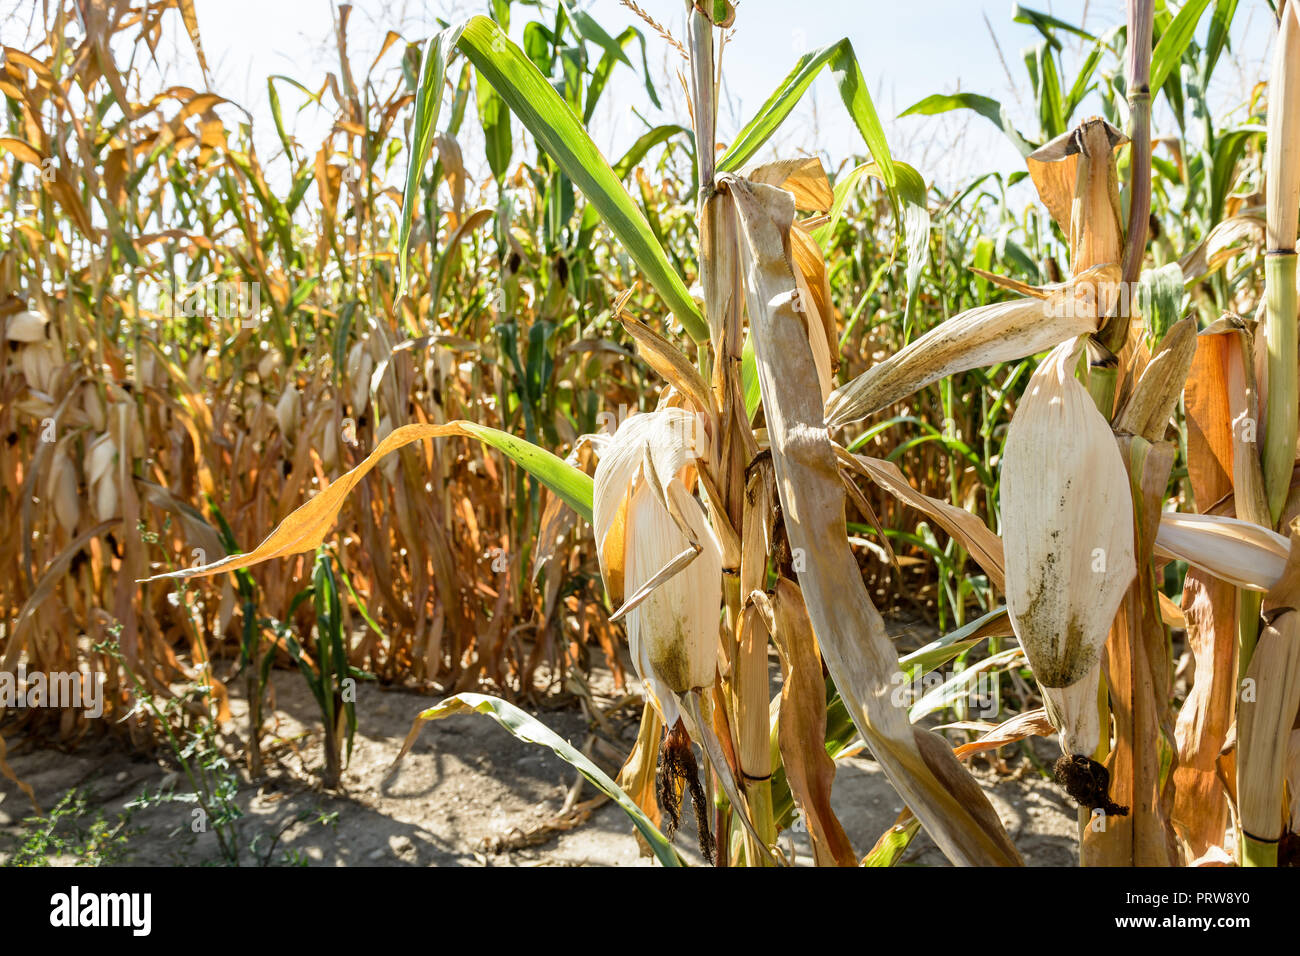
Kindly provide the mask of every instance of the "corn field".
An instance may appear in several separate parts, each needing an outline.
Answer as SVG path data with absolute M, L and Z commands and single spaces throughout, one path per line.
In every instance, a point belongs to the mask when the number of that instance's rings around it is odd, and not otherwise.
M 427 722 L 471 711 L 556 754 L 626 815 L 628 839 L 662 866 L 685 866 L 680 826 L 713 866 L 793 866 L 785 837 L 798 828 L 815 866 L 895 866 L 922 831 L 953 865 L 1020 866 L 1025 860 L 975 772 L 1053 750 L 1042 770 L 1078 817 L 1072 852 L 1086 868 L 1300 865 L 1300 367 L 1296 245 L 1300 210 L 1300 3 L 1290 0 L 1126 0 L 1127 19 L 1096 29 L 1016 5 L 1012 17 L 1036 36 L 1014 80 L 1028 110 L 973 92 L 933 93 L 902 112 L 996 126 L 1022 160 L 947 188 L 891 147 L 859 54 L 848 39 L 816 37 L 743 126 L 723 128 L 727 67 L 764 23 L 763 0 L 623 1 L 618 31 L 570 1 L 488 0 L 482 13 L 416 37 L 389 30 L 374 61 L 349 54 L 350 5 L 333 7 L 333 59 L 264 81 L 277 149 L 259 156 L 251 113 L 215 89 L 163 84 L 156 61 L 177 56 L 211 78 L 194 0 L 50 0 L 24 12 L 0 60 L 0 772 L 24 789 L 5 757 L 16 745 L 73 751 L 107 739 L 134 752 L 193 754 L 177 741 L 217 738 L 245 781 L 265 780 L 275 677 L 297 675 L 319 710 L 320 788 L 340 789 L 358 728 L 357 682 L 425 694 L 403 753 Z M 609 767 L 547 728 L 544 709 L 570 705 L 597 669 L 641 712 L 634 746 Z M 855 845 L 830 802 L 840 761 L 869 753 L 905 807 L 892 827 Z M 596 145 L 613 77 L 630 76 L 653 107 L 676 103 L 686 123 L 645 121 L 625 154 L 608 156 Z M 1253 5 L 1273 36 L 1248 98 L 1222 119 L 1208 98 Z M 858 139 L 855 155 L 784 149 L 789 120 L 815 83 Z M 54 675 L 103 690 L 98 713 L 56 699 Z M 295 135 L 292 109 L 329 118 L 319 143 Z M 901 648 L 886 620 L 923 621 L 927 640 Z M 970 706 L 977 681 L 993 706 Z

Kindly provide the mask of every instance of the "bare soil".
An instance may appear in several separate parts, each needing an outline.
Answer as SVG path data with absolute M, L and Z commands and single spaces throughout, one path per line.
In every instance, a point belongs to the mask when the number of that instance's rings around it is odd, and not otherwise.
M 519 742 L 488 718 L 465 714 L 425 725 L 411 752 L 394 767 L 394 761 L 416 715 L 437 698 L 363 683 L 358 690 L 358 729 L 350 764 L 337 791 L 321 789 L 322 743 L 316 704 L 296 672 L 274 673 L 275 707 L 263 744 L 268 753 L 266 778 L 254 784 L 241 772 L 237 801 L 244 815 L 236 824 L 244 864 L 343 866 L 653 866 L 639 854 L 629 821 L 615 804 L 597 801 L 593 787 L 575 788 L 576 772 L 547 749 Z M 144 792 L 191 789 L 167 750 L 150 757 L 126 752 L 121 744 L 107 739 L 69 753 L 34 746 L 8 737 L 9 763 L 47 812 L 72 788 L 81 788 L 95 814 L 113 823 L 127 813 L 125 852 L 112 862 L 146 866 L 201 865 L 222 862 L 213 828 L 193 833 L 194 804 L 169 802 L 127 812 L 125 807 Z M 1006 748 L 1008 763 L 996 769 L 977 760 L 973 769 L 1028 865 L 1059 866 L 1075 863 L 1075 812 L 1062 792 L 1014 748 Z M 840 760 L 832 803 L 859 855 L 865 854 L 896 818 L 903 805 L 874 760 L 860 754 Z M 640 705 L 622 707 L 596 736 L 582 706 L 572 702 L 561 708 L 533 712 L 552 729 L 592 756 L 612 777 L 635 739 Z M 22 823 L 33 811 L 29 800 L 12 782 L 0 777 L 0 863 L 8 861 L 31 830 Z M 922 832 L 901 863 L 943 866 L 947 861 Z M 608 673 L 595 673 L 590 684 L 597 703 L 608 707 L 617 697 Z M 692 863 L 701 861 L 686 820 L 675 844 Z M 1054 740 L 1033 740 L 1038 763 L 1049 766 L 1057 751 Z M 800 863 L 809 863 L 806 836 L 792 834 Z M 50 863 L 75 864 L 76 854 L 51 854 Z M 90 818 L 61 823 L 63 829 L 87 828 Z M 231 702 L 238 726 L 243 727 L 244 704 Z

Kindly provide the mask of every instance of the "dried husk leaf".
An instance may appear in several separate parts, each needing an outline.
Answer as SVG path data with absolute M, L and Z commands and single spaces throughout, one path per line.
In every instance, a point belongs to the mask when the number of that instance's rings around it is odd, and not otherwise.
M 655 793 L 655 775 L 663 726 L 656 710 L 650 702 L 643 704 L 643 710 L 635 744 L 616 780 L 618 784 L 647 816 L 656 827 L 661 827 L 661 812 Z M 635 831 L 641 857 L 653 856 L 653 852 L 640 833 Z
M 1084 678 L 1096 664 L 1123 594 L 1136 573 L 1129 481 L 1111 430 L 1073 374 L 1081 344 L 1067 341 L 1053 350 L 1035 373 L 1012 420 L 1001 466 L 1001 493 L 1008 607 L 1014 627 L 1038 681 L 1047 688 L 1067 688 Z
M 1226 796 L 1217 776 L 1216 759 L 1223 747 L 1234 715 L 1236 660 L 1236 592 L 1232 585 L 1194 567 L 1185 578 L 1182 600 L 1188 645 L 1195 661 L 1189 694 L 1178 712 L 1175 733 L 1178 756 L 1172 779 L 1174 792 L 1171 821 L 1191 858 L 1200 858 L 1213 849 L 1224 846 L 1228 817 Z
M 831 806 L 831 791 L 836 765 L 826 751 L 826 694 L 821 665 L 821 656 L 802 595 L 794 582 L 781 577 L 771 598 L 776 625 L 772 634 L 781 656 L 785 677 L 780 699 L 778 739 L 782 762 L 791 791 L 804 814 L 815 859 L 818 865 L 856 866 L 857 862 L 852 846 Z
M 847 540 L 844 494 L 834 453 L 827 435 L 806 328 L 793 308 L 795 286 L 782 235 L 794 220 L 793 198 L 786 192 L 728 176 L 719 178 L 735 200 L 747 264 L 747 301 L 777 488 L 790 542 L 807 563 L 799 581 L 822 655 L 856 726 L 893 784 L 947 856 L 957 864 L 1020 864 L 1020 858 L 981 791 L 954 793 L 965 774 L 946 743 L 921 730 L 922 738 L 933 739 L 943 754 L 918 741 L 904 711 L 890 701 L 890 680 L 898 668 L 897 656 L 884 631 L 883 622 L 867 594 Z
M 1151 442 L 1163 440 L 1172 415 L 1183 390 L 1197 347 L 1196 319 L 1188 317 L 1174 324 L 1165 335 L 1130 396 L 1114 420 L 1114 430 L 1140 436 Z
M 1047 143 L 1027 157 L 1027 167 L 1041 199 L 1063 232 L 1070 237 L 1072 272 L 1078 274 L 1097 265 L 1120 262 L 1123 250 L 1123 230 L 1114 152 L 1128 140 L 1125 136 L 1104 120 L 1094 117 Z
M 820 159 L 816 155 L 775 161 L 747 169 L 741 172 L 742 177 L 752 182 L 783 188 L 794 196 L 796 208 L 821 212 L 829 210 L 834 202 L 834 193 Z
M 627 315 L 621 317 L 622 324 L 637 344 L 640 356 L 670 385 L 690 398 L 696 410 L 708 413 L 712 407 L 708 386 L 692 363 L 677 347 L 647 325 Z
M 1263 628 L 1247 671 L 1247 686 L 1238 702 L 1238 810 L 1244 830 L 1251 837 L 1262 842 L 1274 842 L 1281 838 L 1284 823 L 1283 788 L 1290 731 L 1300 704 L 1300 612 L 1288 608 Z
M 897 353 L 831 393 L 826 404 L 827 427 L 841 426 L 867 417 L 930 384 L 955 373 L 1034 355 L 1078 336 L 1095 332 L 1110 303 L 1110 293 L 1119 280 L 1119 267 L 1107 264 L 1051 289 L 1046 297 L 1033 296 L 971 309 L 936 326 Z
M 1091 669 L 1082 679 L 1065 688 L 1042 686 L 1045 708 L 1051 723 L 1060 733 L 1060 742 L 1063 753 L 1090 756 L 1097 751 L 1100 740 L 1100 717 L 1097 704 L 1097 696 L 1101 661 L 1099 657 Z
M 1227 516 L 1166 513 L 1162 515 L 1156 539 L 1156 553 L 1164 557 L 1176 558 L 1242 588 L 1258 591 L 1269 591 L 1282 577 L 1290 551 L 1289 540 L 1265 527 Z
M 1002 541 L 975 515 L 963 509 L 916 491 L 894 462 L 851 454 L 837 446 L 837 453 L 848 466 L 865 475 L 895 497 L 931 518 L 945 531 L 958 540 L 985 572 L 993 586 L 1000 591 L 1004 590 L 1004 558 Z
M 990 750 L 1034 736 L 1049 736 L 1055 729 L 1045 709 L 1041 708 L 1023 712 L 1011 718 L 984 734 L 976 740 L 956 747 L 954 753 L 958 758 L 963 760 L 980 753 Z

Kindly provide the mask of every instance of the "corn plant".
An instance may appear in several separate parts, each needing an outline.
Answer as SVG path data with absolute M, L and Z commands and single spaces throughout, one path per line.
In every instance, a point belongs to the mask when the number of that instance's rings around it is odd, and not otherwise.
M 921 172 L 893 156 L 848 40 L 803 55 L 749 122 L 719 147 L 719 79 L 738 16 L 729 0 L 685 0 L 683 41 L 626 3 L 681 52 L 691 128 L 653 126 L 612 165 L 589 134 L 602 89 L 643 33 L 610 34 L 564 2 L 512 42 L 508 1 L 492 10 L 399 51 L 403 81 L 383 91 L 345 56 L 348 7 L 339 8 L 335 128 L 314 156 L 285 132 L 276 81 L 267 84 L 292 188 L 277 197 L 245 135 L 213 124 L 215 101 L 181 95 L 182 119 L 168 121 L 127 89 L 142 79 L 71 55 L 60 5 L 40 56 L 7 56 L 9 195 L 40 200 L 0 262 L 16 294 L 3 307 L 13 367 L 0 369 L 22 404 L 0 409 L 30 457 L 5 459 L 3 491 L 25 522 L 0 556 L 18 570 L 3 661 L 58 659 L 50 597 L 61 584 L 98 629 L 121 624 L 124 671 L 163 689 L 177 639 L 202 663 L 242 613 L 236 645 L 252 702 L 279 655 L 299 662 L 323 710 L 328 777 L 336 781 L 350 727 L 341 688 L 363 669 L 387 680 L 413 675 L 453 693 L 420 719 L 473 710 L 558 753 L 627 812 L 648 850 L 667 866 L 682 863 L 671 842 L 689 801 L 704 857 L 719 866 L 793 863 L 778 836 L 802 820 L 817 865 L 892 865 L 922 827 L 954 864 L 1015 865 L 1021 858 L 964 761 L 1008 744 L 1055 733 L 1063 750 L 1054 775 L 1079 807 L 1079 857 L 1085 865 L 1274 864 L 1295 839 L 1296 602 L 1291 556 L 1296 420 L 1295 244 L 1300 168 L 1294 153 L 1298 6 L 1278 3 L 1278 48 L 1261 123 L 1215 129 L 1204 92 L 1226 45 L 1235 2 L 1129 0 L 1127 23 L 1098 34 L 1017 6 L 1044 39 L 1025 58 L 1039 129 L 1025 137 L 1000 103 L 967 94 L 922 100 L 915 113 L 971 108 L 999 124 L 1019 147 L 1041 208 L 1017 218 L 997 176 L 936 202 Z M 608 645 L 620 621 L 645 702 L 637 742 L 616 782 L 515 706 L 473 691 L 483 683 L 529 687 L 541 656 L 516 649 L 509 622 L 530 614 L 542 650 L 565 619 Z M 162 311 L 93 258 L 102 216 L 115 247 L 165 277 L 178 245 L 191 254 L 180 279 L 225 276 L 260 283 L 268 298 L 260 342 L 233 316 L 210 324 Z M 876 579 L 903 572 L 896 549 L 929 555 L 940 566 L 933 603 L 957 628 L 900 659 L 864 579 L 860 541 L 874 538 Z M 825 67 L 868 154 L 830 174 L 816 158 L 756 160 Z M 835 760 L 860 737 L 909 809 L 874 848 L 854 848 L 830 806 Z M 919 722 L 958 701 L 980 668 L 1032 679 L 1020 712 L 955 746 Z M 493 204 L 472 209 L 458 140 L 472 98 L 485 135 Z M 893 698 L 894 678 L 924 675 L 986 647 L 989 655 L 910 706 Z M 110 88 L 115 102 L 90 125 L 59 124 L 69 83 Z M 228 571 L 237 582 L 166 602 L 156 580 L 211 578 Z M 140 527 L 172 552 L 199 547 L 198 560 L 149 568 Z M 503 581 L 467 576 L 493 541 L 508 547 Z M 1195 657 L 1192 690 L 1176 699 L 1172 634 Z M 1180 134 L 1155 152 L 1152 97 L 1169 103 Z M 294 223 L 314 181 L 321 222 L 304 244 Z M 404 150 L 407 176 L 400 206 L 383 180 Z M 1060 36 L 1083 41 L 1079 72 L 1067 78 Z M 615 428 L 593 428 L 610 403 L 638 410 Z M 184 453 L 151 467 L 146 449 L 166 437 Z M 768 700 L 768 651 L 781 660 L 781 699 Z M 135 24 L 118 8 L 95 29 L 109 36 Z M 168 229 L 166 196 L 180 192 L 184 230 Z M 516 164 L 515 119 L 538 154 Z M 198 175 L 178 177 L 167 163 L 189 149 Z M 336 521 L 346 530 L 335 555 L 320 550 Z M 506 478 L 480 444 L 520 465 Z M 57 175 L 38 186 L 30 172 L 53 158 Z M 104 303 L 92 324 L 75 322 L 85 302 Z M 133 690 L 117 681 L 109 697 L 127 707 Z M 638 165 L 661 146 L 655 181 Z M 221 536 L 187 499 L 203 497 Z M 1077 116 L 1094 92 L 1103 116 Z M 32 554 L 33 522 L 51 532 Z

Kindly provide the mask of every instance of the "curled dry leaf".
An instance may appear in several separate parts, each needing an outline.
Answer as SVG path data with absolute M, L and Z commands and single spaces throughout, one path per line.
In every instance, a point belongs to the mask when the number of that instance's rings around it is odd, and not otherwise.
M 1270 591 L 1281 579 L 1290 551 L 1288 538 L 1258 525 L 1228 516 L 1164 513 L 1156 536 L 1156 553 L 1162 556 L 1182 560 L 1238 587 L 1258 591 Z
M 898 668 L 897 656 L 885 632 L 883 621 L 869 599 L 846 536 L 844 492 L 825 423 L 807 331 L 794 306 L 795 283 L 785 249 L 785 235 L 793 221 L 794 201 L 788 192 L 725 175 L 719 181 L 735 200 L 746 264 L 746 293 L 763 405 L 778 490 L 790 543 L 806 559 L 799 580 L 822 655 L 853 721 L 890 780 L 945 854 L 958 865 L 1016 865 L 1022 862 L 988 802 L 942 740 L 923 730 L 917 739 L 903 709 L 890 701 L 890 680 Z
M 1119 280 L 1118 266 L 1102 264 L 1063 284 L 1042 290 L 1047 293 L 970 309 L 941 323 L 892 356 L 831 393 L 825 405 L 827 427 L 839 427 L 867 417 L 930 384 L 955 373 L 1030 356 L 1097 329 L 1099 320 L 1109 309 L 1112 290 Z

